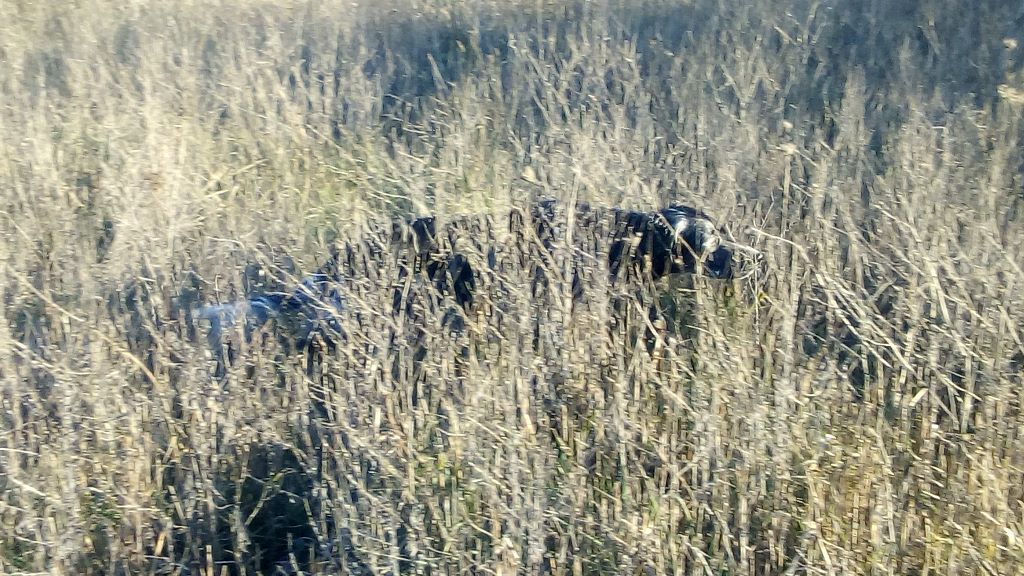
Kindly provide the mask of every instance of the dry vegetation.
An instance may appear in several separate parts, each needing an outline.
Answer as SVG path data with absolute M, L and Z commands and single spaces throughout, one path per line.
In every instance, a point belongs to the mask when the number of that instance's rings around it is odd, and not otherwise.
M 1021 403 L 1024 303 L 1022 11 L 1018 2 L 982 2 L 951 9 L 950 2 L 693 2 L 481 3 L 402 0 L 367 9 L 348 2 L 7 2 L 0 5 L 0 568 L 4 574 L 244 574 L 305 571 L 321 574 L 1012 574 L 1024 567 L 1024 415 Z M 409 329 L 369 310 L 388 307 L 387 271 L 356 280 L 366 307 L 348 345 L 311 363 L 270 340 L 243 351 L 225 377 L 217 377 L 202 330 L 189 315 L 198 303 L 237 299 L 254 264 L 284 276 L 314 269 L 336 238 L 357 238 L 367 221 L 384 215 L 492 213 L 541 195 L 646 209 L 679 200 L 721 216 L 767 254 L 766 272 L 733 292 L 704 281 L 659 284 L 672 335 L 650 354 L 612 315 L 598 269 L 593 299 L 570 317 L 559 312 L 566 285 L 534 298 L 513 270 L 484 291 L 516 314 L 499 331 L 482 315 L 464 333 L 428 335 L 421 362 L 388 341 L 389 331 Z

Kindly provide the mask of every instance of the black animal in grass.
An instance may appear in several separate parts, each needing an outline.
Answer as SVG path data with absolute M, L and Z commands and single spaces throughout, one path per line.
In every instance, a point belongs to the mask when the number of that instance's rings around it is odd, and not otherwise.
M 504 227 L 504 242 L 516 244 L 520 254 L 539 248 L 551 253 L 572 221 L 575 231 L 588 229 L 604 236 L 611 283 L 626 277 L 647 277 L 654 280 L 673 274 L 701 273 L 715 279 L 730 279 L 735 275 L 741 248 L 725 240 L 709 215 L 688 206 L 676 205 L 652 212 L 601 209 L 582 204 L 576 206 L 571 221 L 562 203 L 546 200 L 534 204 L 528 211 L 512 210 L 506 224 L 486 218 L 462 218 L 442 223 L 433 216 L 395 222 L 388 228 L 376 230 L 361 250 L 350 245 L 336 253 L 320 268 L 291 291 L 259 293 L 242 302 L 202 307 L 197 315 L 211 323 L 210 341 L 219 341 L 225 329 L 241 325 L 246 338 L 273 319 L 288 327 L 289 337 L 301 348 L 318 337 L 330 341 L 346 335 L 338 316 L 350 306 L 342 287 L 354 275 L 352 261 L 392 249 L 397 256 L 398 268 L 393 297 L 393 313 L 399 314 L 411 301 L 401 287 L 411 277 L 426 281 L 440 294 L 447 294 L 465 311 L 474 305 L 481 269 L 475 269 L 466 249 L 473 249 L 479 257 L 475 261 L 493 268 L 500 266 L 495 232 Z M 548 283 L 544 267 L 537 267 L 534 288 Z M 585 250 L 589 244 L 587 234 L 574 234 L 573 241 Z M 574 273 L 573 290 L 577 296 L 584 292 L 579 279 Z M 364 272 L 375 265 L 363 263 Z

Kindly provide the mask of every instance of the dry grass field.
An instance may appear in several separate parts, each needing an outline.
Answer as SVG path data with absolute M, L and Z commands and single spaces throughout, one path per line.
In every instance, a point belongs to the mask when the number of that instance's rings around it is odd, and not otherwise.
M 0 11 L 0 574 L 588 574 L 593 575 L 1024 574 L 1024 145 L 1024 10 L 1019 2 L 601 0 L 584 2 L 400 0 L 375 2 L 3 0 Z M 647 211 L 676 202 L 701 207 L 766 255 L 762 271 L 740 283 L 679 277 L 615 295 L 595 263 L 587 303 L 568 309 L 565 275 L 553 274 L 549 292 L 533 295 L 523 270 L 490 277 L 480 299 L 508 310 L 500 325 L 482 311 L 460 331 L 437 330 L 443 310 L 422 310 L 419 342 L 400 337 L 413 328 L 390 314 L 389 259 L 352 281 L 361 313 L 344 318 L 351 338 L 316 357 L 289 349 L 269 333 L 241 346 L 223 374 L 193 313 L 200 304 L 244 298 L 256 267 L 284 285 L 321 265 L 332 244 L 358 239 L 372 221 L 414 215 L 497 214 L 544 196 Z M 657 301 L 667 318 L 652 349 L 637 338 L 642 301 Z

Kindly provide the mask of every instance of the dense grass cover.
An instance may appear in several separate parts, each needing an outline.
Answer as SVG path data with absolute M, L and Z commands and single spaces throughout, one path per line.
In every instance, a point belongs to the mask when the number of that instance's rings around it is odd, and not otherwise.
M 0 3 L 0 572 L 6 574 L 644 574 L 1012 574 L 1024 564 L 1024 420 L 1021 402 L 1024 307 L 1023 12 L 1018 2 L 784 1 L 394 2 L 7 2 Z M 444 307 L 396 320 L 388 307 L 394 260 L 385 254 L 351 283 L 361 311 L 344 320 L 354 329 L 343 346 L 311 355 L 290 350 L 270 334 L 240 347 L 223 375 L 192 311 L 201 303 L 236 300 L 260 282 L 287 284 L 318 265 L 334 245 L 358 241 L 373 222 L 404 215 L 494 215 L 543 196 L 649 211 L 675 201 L 703 208 L 766 254 L 765 272 L 728 287 L 701 279 L 640 285 L 616 294 L 595 263 L 586 305 L 568 306 L 565 276 L 552 273 L 550 291 L 533 295 L 525 270 L 498 273 L 482 287 L 480 311 L 461 331 L 440 330 Z M 646 328 L 640 302 L 658 301 L 666 320 L 651 348 L 635 336 Z M 535 263 L 557 269 L 564 257 L 533 254 Z

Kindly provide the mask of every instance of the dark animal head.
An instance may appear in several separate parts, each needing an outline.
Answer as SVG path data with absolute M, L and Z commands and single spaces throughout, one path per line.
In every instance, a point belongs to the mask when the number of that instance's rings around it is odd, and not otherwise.
M 733 251 L 723 241 L 721 233 L 707 214 L 687 206 L 676 205 L 657 212 L 625 212 L 618 215 L 623 231 L 612 246 L 609 256 L 613 274 L 617 274 L 622 265 L 632 261 L 634 266 L 647 271 L 654 280 L 670 274 L 703 272 L 707 276 L 718 279 L 727 279 L 733 277 Z
M 661 232 L 670 236 L 662 241 L 662 245 L 667 246 L 670 253 L 669 273 L 691 273 L 701 269 L 704 274 L 713 278 L 724 279 L 733 277 L 733 252 L 723 241 L 722 234 L 708 215 L 698 210 L 686 206 L 674 205 L 659 212 L 665 228 Z

